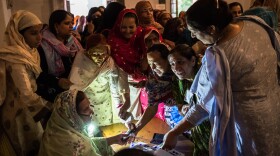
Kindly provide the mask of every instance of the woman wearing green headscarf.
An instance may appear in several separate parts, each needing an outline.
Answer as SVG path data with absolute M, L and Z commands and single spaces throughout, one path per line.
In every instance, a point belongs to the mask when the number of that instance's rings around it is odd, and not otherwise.
M 126 142 L 121 140 L 121 138 L 127 136 L 127 134 L 121 134 L 111 137 L 106 138 L 102 137 L 90 137 L 87 133 L 87 128 L 92 120 L 93 111 L 90 107 L 90 103 L 89 100 L 83 92 L 75 90 L 70 90 L 62 93 L 56 98 L 54 105 L 54 110 L 49 120 L 45 131 L 43 137 L 39 153 L 40 156 L 48 156 L 61 155 L 66 156 L 70 155 L 85 156 L 108 156 L 113 155 L 113 151 L 110 145 L 115 144 L 125 144 Z

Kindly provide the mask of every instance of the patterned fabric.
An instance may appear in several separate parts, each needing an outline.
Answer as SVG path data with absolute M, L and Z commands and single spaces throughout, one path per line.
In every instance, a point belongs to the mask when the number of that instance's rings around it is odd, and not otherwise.
M 28 44 L 26 44 L 26 43 L 23 36 L 18 32 L 26 28 L 37 25 L 42 24 L 42 23 L 38 17 L 32 13 L 24 10 L 20 10 L 13 14 L 7 26 L 5 33 L 5 40 L 6 46 L 2 47 L 0 50 L 0 58 L 1 60 L 5 60 L 13 63 L 24 64 L 31 70 L 33 71 L 37 78 L 41 71 L 40 64 L 40 58 L 36 48 L 30 48 Z
M 172 88 L 172 83 L 171 83 L 175 78 L 174 73 L 173 75 L 172 71 L 170 71 L 162 75 L 160 78 L 153 73 L 150 74 L 147 82 L 145 87 L 148 95 L 148 104 L 151 106 L 158 104 L 162 102 L 163 102 L 167 105 L 174 105 L 175 103 L 175 101 L 173 97 Z
M 147 108 L 149 105 L 148 100 L 148 96 L 147 92 L 145 88 L 143 88 L 142 90 L 141 88 L 140 98 L 141 104 L 143 111 L 144 112 Z M 161 119 L 163 121 L 165 121 L 165 114 L 164 116 L 165 109 L 164 102 L 163 104 L 162 102 L 158 104 L 158 109 L 156 114 L 155 117 Z
M 199 156 L 208 155 L 209 153 L 209 142 L 211 127 L 210 122 L 211 121 L 207 120 L 205 121 L 199 125 L 191 129 L 191 139 L 194 143 L 194 150 L 193 155 L 195 156 Z M 197 104 L 196 95 L 193 95 L 189 90 L 191 86 L 193 81 L 185 80 L 178 80 L 179 83 L 174 83 L 173 89 L 175 93 L 173 93 L 176 98 L 176 102 L 177 104 L 181 104 L 190 105 L 190 107 Z M 173 126 L 172 128 L 180 122 L 183 118 L 179 113 L 178 107 L 176 106 L 172 106 L 177 108 L 168 109 L 170 110 L 169 117 L 172 123 L 171 125 Z
M 83 49 L 81 45 L 77 39 L 73 36 L 69 37 L 66 44 L 65 44 L 57 39 L 48 29 L 47 29 L 43 31 L 43 36 L 41 44 L 42 48 L 43 48 L 48 66 L 48 73 L 56 76 L 59 77 L 63 74 L 64 74 L 65 70 L 63 62 L 61 57 L 66 57 L 73 58 L 76 54 L 78 52 L 83 51 Z
M 133 77 L 133 79 L 137 80 L 139 81 L 144 79 L 145 77 L 141 71 L 140 69 L 141 59 L 143 59 L 142 53 L 142 49 L 139 45 L 139 38 L 142 31 L 141 27 L 137 27 L 137 29 L 134 35 L 128 40 L 122 37 L 120 30 L 121 23 L 125 14 L 130 13 L 137 14 L 132 10 L 128 9 L 124 9 L 126 10 L 121 11 L 115 24 L 113 28 L 110 32 L 108 38 L 108 44 L 111 46 L 112 54 L 111 54 L 116 63 L 120 68 Z
M 45 113 L 52 109 L 52 105 L 37 95 L 35 92 L 37 88 L 36 82 L 36 78 L 41 72 L 39 55 L 36 49 L 31 49 L 25 42 L 23 37 L 19 32 L 21 29 L 41 24 L 41 21 L 32 13 L 25 11 L 18 11 L 12 16 L 6 31 L 6 44 L 8 45 L 0 49 L 0 82 L 1 86 L 0 99 L 1 111 L 0 109 L 1 121 L 1 126 L 8 137 L 17 155 L 36 155 L 39 149 L 41 137 L 43 133 L 43 129 L 39 121 L 44 117 Z
M 88 97 L 94 109 L 95 114 L 93 120 L 100 126 L 104 126 L 116 123 L 122 122 L 118 116 L 119 109 L 117 109 L 118 104 L 123 103 L 122 94 L 130 91 L 127 81 L 127 74 L 120 69 L 115 63 L 113 59 L 110 55 L 110 50 L 108 45 L 98 45 L 98 46 L 91 48 L 84 53 L 78 53 L 74 61 L 69 77 L 70 81 L 75 84 L 70 87 L 73 89 L 83 90 Z
M 268 27 L 263 27 L 251 21 L 243 21 L 244 23 L 242 30 L 237 36 L 219 45 L 215 45 L 207 50 L 200 70 L 192 86 L 191 91 L 197 93 L 200 104 L 192 108 L 187 114 L 188 121 L 196 125 L 200 123 L 204 118 L 209 116 L 212 126 L 212 130 L 210 144 L 210 155 L 279 155 L 279 124 L 280 104 L 279 95 L 280 91 L 277 76 L 277 55 L 271 43 L 275 42 L 276 38 L 269 38 L 267 31 L 264 29 L 271 29 Z M 261 37 L 256 39 L 256 35 Z
M 109 147 L 105 138 L 100 138 L 88 137 L 84 130 L 85 125 L 86 126 L 78 114 L 76 110 L 76 100 L 77 90 L 72 90 L 70 91 L 66 91 L 62 93 L 56 98 L 55 103 L 54 110 L 49 120 L 45 131 L 43 137 L 39 153 L 40 156 L 68 155 L 81 156 L 85 156 L 89 155 L 94 156 L 113 155 L 113 152 L 110 146 Z
M 179 112 L 178 108 L 175 104 L 175 106 L 166 106 L 165 104 L 164 109 L 164 114 L 166 123 L 172 128 L 174 128 L 183 118 Z

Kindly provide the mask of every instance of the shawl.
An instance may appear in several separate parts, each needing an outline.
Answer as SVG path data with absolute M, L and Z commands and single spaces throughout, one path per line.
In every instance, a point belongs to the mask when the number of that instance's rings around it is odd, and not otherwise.
M 204 109 L 210 112 L 210 120 L 212 127 L 212 131 L 210 137 L 209 149 L 210 155 L 237 155 L 237 149 L 235 131 L 233 108 L 233 102 L 231 86 L 230 77 L 230 70 L 229 63 L 227 59 L 223 50 L 216 48 L 214 44 L 214 46 L 208 47 L 206 51 L 203 59 L 202 66 L 206 67 L 206 72 L 211 88 L 203 88 L 199 82 L 200 76 L 202 72 L 202 67 L 198 72 L 193 83 L 190 91 L 196 94 L 201 101 L 199 102 Z M 213 93 L 213 97 L 208 97 L 211 96 L 207 91 L 208 90 Z M 207 109 L 207 105 L 212 105 L 211 110 Z
M 112 56 L 118 66 L 135 79 L 142 79 L 143 75 L 140 69 L 140 65 L 141 61 L 143 58 L 142 48 L 138 45 L 136 45 L 140 43 L 140 35 L 142 31 L 142 28 L 138 27 L 135 33 L 131 38 L 130 40 L 124 39 L 121 34 L 120 29 L 121 23 L 125 14 L 130 13 L 137 14 L 132 10 L 128 9 L 124 9 L 126 10 L 121 11 L 113 28 L 110 32 L 108 38 L 108 43 L 111 47 L 112 52 Z
M 6 28 L 5 35 L 5 41 L 6 45 L 0 49 L 0 59 L 8 62 L 20 64 L 24 64 L 34 73 L 37 78 L 41 72 L 40 63 L 40 58 L 38 52 L 36 48 L 30 48 L 28 44 L 25 42 L 24 37 L 18 32 L 26 28 L 37 25 L 42 24 L 42 23 L 38 17 L 32 13 L 24 10 L 20 10 L 13 14 Z
M 164 29 L 162 25 L 156 22 L 152 14 L 151 15 L 150 17 L 146 18 L 145 18 L 141 16 L 143 8 L 144 9 L 150 7 L 152 8 L 152 6 L 150 2 L 148 1 L 140 1 L 136 4 L 135 9 L 136 13 L 139 18 L 139 24 L 140 26 L 146 28 L 144 27 L 152 26 L 156 28 L 162 32 L 163 34 L 163 29 Z
M 146 38 L 153 32 L 156 32 L 157 33 L 159 38 L 159 42 L 162 43 L 163 41 L 162 35 L 160 33 L 157 28 L 151 26 L 149 27 L 144 28 L 141 36 L 141 46 L 144 47 L 145 57 L 148 49 L 148 48 L 145 42 Z
M 248 16 L 244 16 L 238 17 L 238 20 L 248 20 L 256 23 L 263 27 L 267 32 L 271 41 L 271 43 L 273 47 L 274 48 L 277 55 L 277 60 L 278 64 L 277 69 L 278 83 L 280 86 L 280 51 L 279 38 L 280 38 L 279 34 L 268 25 L 261 18 L 254 16 L 246 15 Z
M 77 90 L 70 90 L 62 93 L 56 98 L 54 105 L 54 110 L 49 120 L 45 131 L 43 137 L 39 153 L 39 155 L 71 155 L 75 156 L 84 155 L 98 156 L 105 155 L 112 155 L 112 149 L 108 146 L 105 138 L 95 138 L 89 137 L 85 134 L 84 129 L 84 123 L 78 114 L 76 110 L 76 102 Z
M 44 32 L 43 30 L 43 36 L 41 44 L 45 54 L 48 66 L 48 73 L 58 77 L 62 75 L 65 71 L 65 69 L 61 57 L 73 57 L 75 56 L 77 52 L 82 51 L 83 49 L 81 45 L 77 39 L 73 36 L 71 35 L 68 39 L 66 44 L 65 44 L 57 39 L 53 33 L 51 33 L 47 28 Z
M 8 86 L 6 86 L 6 66 L 5 62 L 8 62 L 18 64 L 24 64 L 28 70 L 32 71 L 34 73 L 35 77 L 38 77 L 41 72 L 40 61 L 39 53 L 38 52 L 36 48 L 30 48 L 25 41 L 23 36 L 19 33 L 19 31 L 29 27 L 37 25 L 42 24 L 42 23 L 37 16 L 36 16 L 32 13 L 24 10 L 20 10 L 18 11 L 12 15 L 5 32 L 5 41 L 6 45 L 4 47 L 0 48 L 0 70 L 0 76 L 1 80 L 0 99 L 0 104 L 1 106 L 6 97 L 6 90 Z
M 237 140 L 238 134 L 236 134 L 235 128 L 233 99 L 232 94 L 230 78 L 231 76 L 229 63 L 227 59 L 223 50 L 218 48 L 214 45 L 206 49 L 205 55 L 203 59 L 202 66 L 205 66 L 207 74 L 211 88 L 204 88 L 200 86 L 199 81 L 200 76 L 202 72 L 201 68 L 196 76 L 190 91 L 197 94 L 201 100 L 201 106 L 210 113 L 210 120 L 213 128 L 212 129 L 210 140 L 210 151 L 209 149 L 211 155 L 238 155 L 237 149 L 237 145 L 241 144 L 240 140 Z M 278 66 L 278 81 L 279 79 L 279 69 L 280 51 L 279 44 L 277 38 L 277 33 L 266 24 L 259 18 L 251 16 L 238 17 L 237 20 L 249 20 L 254 22 L 262 26 L 268 33 L 271 40 L 273 46 L 277 54 Z M 214 97 L 209 97 L 209 95 L 204 93 L 203 89 L 212 91 Z M 206 105 L 212 105 L 211 110 L 207 109 Z
M 87 88 L 99 75 L 108 73 L 108 72 L 113 70 L 116 68 L 115 65 L 114 61 L 110 55 L 110 50 L 108 45 L 98 45 L 98 46 L 91 48 L 87 51 L 84 53 L 79 53 L 77 54 L 73 63 L 72 68 L 69 75 L 69 80 L 74 83 L 71 87 L 71 89 L 86 90 Z

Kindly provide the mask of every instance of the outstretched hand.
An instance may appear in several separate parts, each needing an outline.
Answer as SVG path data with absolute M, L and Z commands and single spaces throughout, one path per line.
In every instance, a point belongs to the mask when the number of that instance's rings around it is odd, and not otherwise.
M 177 143 L 177 135 L 175 134 L 171 131 L 169 131 L 169 132 L 165 134 L 163 141 L 162 149 L 166 150 L 170 150 L 174 148 L 175 148 L 175 147 Z
M 122 145 L 126 145 L 127 143 L 131 142 L 131 140 L 135 137 L 128 135 L 130 134 L 127 134 L 123 133 L 125 134 L 120 134 L 115 136 L 116 138 L 116 144 Z

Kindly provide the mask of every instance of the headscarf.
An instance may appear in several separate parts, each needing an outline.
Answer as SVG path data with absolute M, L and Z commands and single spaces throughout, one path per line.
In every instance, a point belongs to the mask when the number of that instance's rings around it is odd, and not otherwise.
M 162 35 L 160 33 L 157 28 L 150 26 L 151 27 L 147 27 L 143 29 L 141 36 L 141 46 L 143 50 L 144 48 L 144 53 L 145 57 L 148 49 L 148 47 L 146 45 L 145 41 L 148 36 L 153 32 L 156 32 L 159 38 L 159 42 L 162 43 L 163 41 Z
M 139 19 L 139 25 L 143 27 L 145 27 L 152 26 L 156 28 L 163 33 L 163 29 L 164 29 L 162 25 L 158 23 L 157 23 L 153 17 L 152 15 L 151 18 L 147 19 L 142 17 L 141 15 L 142 13 L 141 14 L 141 9 L 147 7 L 152 7 L 151 3 L 148 1 L 140 1 L 136 4 L 135 8 L 137 15 Z
M 24 38 L 20 32 L 22 30 L 26 28 L 42 24 L 42 23 L 38 17 L 32 13 L 24 10 L 20 10 L 15 13 L 12 16 L 6 28 L 5 35 L 5 41 L 6 45 L 4 47 L 0 48 L 0 60 L 2 60 L 13 63 L 26 65 L 35 75 L 37 78 L 41 72 L 40 63 L 40 58 L 38 52 L 36 48 L 32 48 L 25 42 Z
M 101 152 L 102 149 L 97 148 L 95 140 L 103 143 L 104 148 L 108 148 L 108 151 L 112 152 L 108 146 L 106 140 L 102 138 L 91 138 L 86 135 L 83 130 L 85 125 L 84 123 L 78 114 L 76 108 L 76 102 L 77 90 L 68 90 L 58 95 L 55 101 L 54 105 L 54 109 L 52 114 L 48 122 L 47 127 L 44 134 L 40 149 L 39 155 L 85 155 L 100 156 L 104 153 Z
M 125 14 L 130 13 L 132 13 L 136 15 L 135 11 L 128 9 L 124 9 L 126 10 L 121 11 L 115 24 L 113 28 L 110 32 L 108 38 L 108 43 L 111 47 L 112 56 L 118 66 L 122 69 L 127 73 L 131 75 L 135 79 L 137 79 L 143 77 L 142 72 L 141 74 L 140 67 L 141 59 L 143 59 L 143 55 L 142 50 L 139 46 L 140 40 L 140 35 L 142 31 L 142 28 L 138 27 L 134 35 L 128 40 L 122 37 L 122 35 L 120 31 L 121 27 L 121 23 Z
M 48 66 L 49 74 L 51 74 L 59 77 L 60 76 L 65 72 L 65 70 L 63 62 L 61 58 L 62 56 L 67 57 L 74 57 L 78 51 L 83 51 L 83 49 L 81 45 L 77 39 L 72 35 L 68 38 L 67 43 L 65 44 L 57 39 L 54 34 L 49 31 L 49 29 L 45 29 L 47 30 L 43 31 L 43 36 L 41 44 L 45 54 Z
M 146 19 L 141 16 L 142 12 L 140 11 L 144 8 L 151 7 L 152 9 L 152 6 L 150 2 L 148 1 L 140 1 L 136 4 L 135 8 L 135 12 L 136 10 L 137 15 L 139 18 L 139 24 L 142 25 L 149 25 L 154 23 L 155 21 L 155 20 L 152 15 L 151 17 L 152 18 Z

